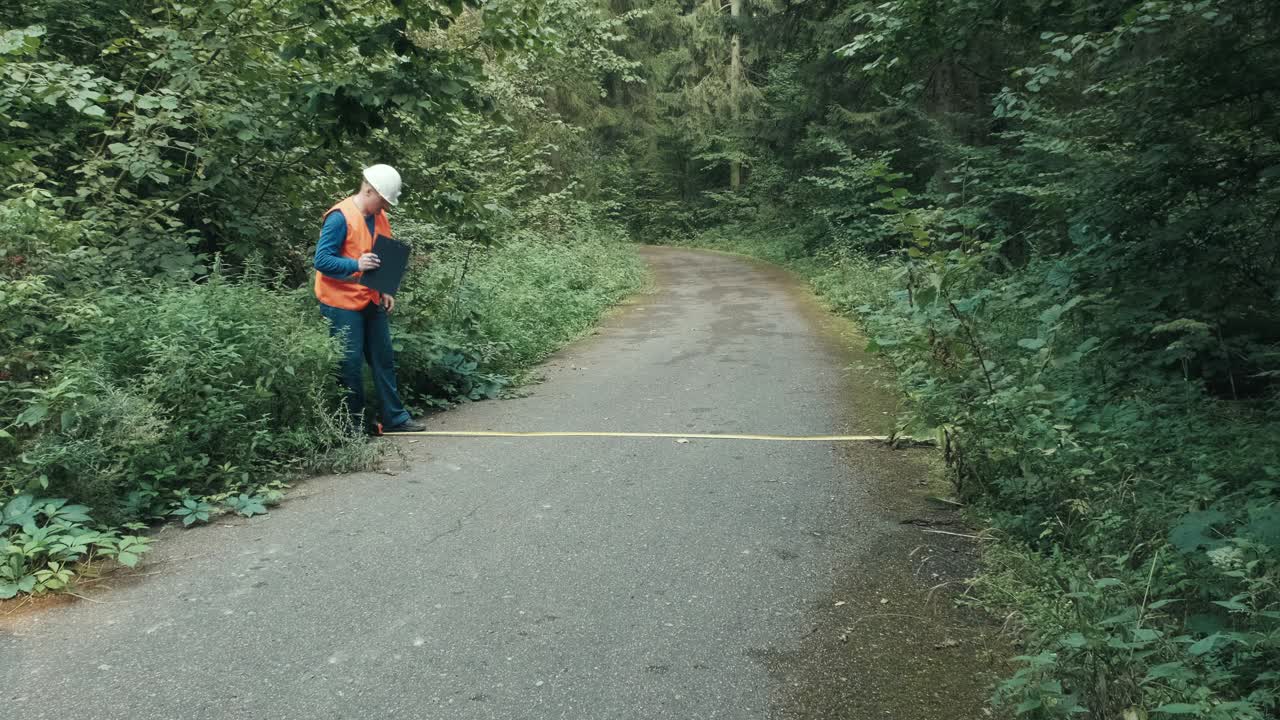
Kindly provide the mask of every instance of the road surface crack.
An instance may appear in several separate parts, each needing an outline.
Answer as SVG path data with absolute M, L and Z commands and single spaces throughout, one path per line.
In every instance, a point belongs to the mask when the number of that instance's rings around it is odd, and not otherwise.
M 472 519 L 484 503 L 477 505 L 461 517 L 455 520 L 453 527 L 435 534 L 428 539 L 423 547 L 427 547 L 446 536 L 460 532 L 463 526 L 463 522 Z

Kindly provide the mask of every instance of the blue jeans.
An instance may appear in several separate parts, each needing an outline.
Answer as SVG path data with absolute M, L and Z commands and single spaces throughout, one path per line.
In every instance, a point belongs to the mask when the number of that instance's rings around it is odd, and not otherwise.
M 371 368 L 384 427 L 391 428 L 407 422 L 411 417 L 409 412 L 405 409 L 398 393 L 388 318 L 385 309 L 373 302 L 360 310 L 348 310 L 320 303 L 321 314 L 330 322 L 331 335 L 344 335 L 344 353 L 340 366 L 340 381 L 347 391 L 346 402 L 354 427 L 363 428 L 364 396 L 364 365 L 366 361 Z

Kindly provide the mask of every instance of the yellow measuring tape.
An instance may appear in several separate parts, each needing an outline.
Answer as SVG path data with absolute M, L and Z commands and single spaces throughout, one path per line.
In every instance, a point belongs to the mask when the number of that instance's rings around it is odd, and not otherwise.
M 568 432 L 546 431 L 524 432 L 482 431 L 421 431 L 411 432 L 388 433 L 387 437 L 410 436 L 518 438 L 541 437 L 595 437 L 640 438 L 704 439 L 727 440 L 750 440 L 796 442 L 843 442 L 876 441 L 885 442 L 893 439 L 888 436 L 862 435 L 812 435 L 804 436 L 757 434 L 661 433 L 619 432 Z M 910 438 L 898 437 L 902 440 L 911 440 Z

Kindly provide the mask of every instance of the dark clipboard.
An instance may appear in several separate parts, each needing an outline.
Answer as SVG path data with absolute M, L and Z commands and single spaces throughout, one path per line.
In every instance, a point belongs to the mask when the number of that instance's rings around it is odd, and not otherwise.
M 378 235 L 371 250 L 380 259 L 380 265 L 377 269 L 363 272 L 358 283 L 384 294 L 395 295 L 406 272 L 411 249 L 408 244 L 386 236 Z

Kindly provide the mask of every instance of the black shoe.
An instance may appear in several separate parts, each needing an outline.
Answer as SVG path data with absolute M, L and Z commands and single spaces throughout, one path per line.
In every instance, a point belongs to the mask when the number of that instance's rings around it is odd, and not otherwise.
M 401 424 L 391 428 L 385 428 L 382 430 L 383 434 L 409 433 L 412 432 L 421 432 L 426 430 L 426 426 L 422 423 L 415 420 L 411 419 Z

